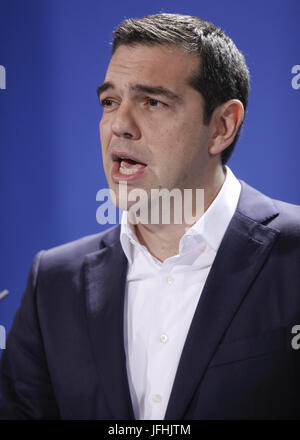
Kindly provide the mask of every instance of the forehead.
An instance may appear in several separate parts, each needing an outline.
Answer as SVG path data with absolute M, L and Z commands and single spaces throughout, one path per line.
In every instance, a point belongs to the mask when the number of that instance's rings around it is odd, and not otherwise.
M 199 55 L 186 53 L 183 49 L 170 46 L 148 46 L 140 44 L 141 45 L 129 46 L 121 45 L 116 51 L 112 57 L 106 73 L 105 81 L 110 81 L 118 83 L 146 80 L 165 86 L 170 86 L 187 85 L 187 81 L 199 67 Z

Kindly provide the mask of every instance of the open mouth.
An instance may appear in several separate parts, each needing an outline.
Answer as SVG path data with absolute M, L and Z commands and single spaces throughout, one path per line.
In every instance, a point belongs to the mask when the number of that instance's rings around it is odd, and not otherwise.
M 122 174 L 126 175 L 130 175 L 134 174 L 140 169 L 145 167 L 145 165 L 141 163 L 139 163 L 131 159 L 121 159 L 121 157 L 119 161 L 120 163 L 119 172 Z
M 148 166 L 137 158 L 130 155 L 124 154 L 115 154 L 111 155 L 114 162 L 113 171 L 114 177 L 119 177 L 124 176 L 122 177 L 128 178 L 132 176 L 138 175 Z

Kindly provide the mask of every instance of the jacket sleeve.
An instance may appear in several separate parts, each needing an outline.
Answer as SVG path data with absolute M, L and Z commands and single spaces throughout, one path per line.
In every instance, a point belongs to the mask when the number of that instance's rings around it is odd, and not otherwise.
M 59 413 L 48 370 L 43 342 L 38 319 L 36 295 L 37 290 L 39 263 L 44 251 L 40 251 L 36 256 L 33 261 L 28 279 L 27 286 L 22 298 L 21 304 L 15 315 L 13 323 L 6 342 L 6 349 L 3 351 L 0 363 L 0 419 L 4 420 L 9 419 L 56 419 L 60 418 Z

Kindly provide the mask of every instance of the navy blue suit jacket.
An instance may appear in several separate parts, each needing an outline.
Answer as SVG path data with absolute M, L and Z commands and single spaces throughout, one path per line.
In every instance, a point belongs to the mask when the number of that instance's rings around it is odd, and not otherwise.
M 238 206 L 219 249 L 203 290 L 185 343 L 165 416 L 167 420 L 192 419 L 277 419 L 300 418 L 300 351 L 292 348 L 293 327 L 300 324 L 300 207 L 272 200 L 242 182 L 242 190 Z M 124 293 L 127 263 L 119 241 L 119 225 L 103 233 L 91 236 L 39 253 L 34 260 L 21 305 L 16 314 L 1 361 L 1 418 L 68 419 L 134 419 L 127 379 L 123 332 Z

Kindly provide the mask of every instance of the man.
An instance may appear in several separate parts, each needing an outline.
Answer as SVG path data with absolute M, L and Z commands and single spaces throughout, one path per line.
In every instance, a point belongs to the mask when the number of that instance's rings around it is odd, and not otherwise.
M 237 179 L 225 164 L 238 138 L 248 101 L 249 77 L 243 56 L 223 31 L 199 18 L 172 14 L 159 14 L 136 20 L 125 20 L 115 32 L 112 57 L 105 79 L 98 92 L 103 111 L 100 129 L 104 168 L 110 188 L 115 192 L 117 206 L 129 205 L 120 226 L 38 254 L 34 260 L 26 289 L 9 335 L 1 366 L 3 418 L 124 419 L 191 419 L 298 418 L 300 413 L 298 404 L 300 369 L 297 332 L 300 316 L 299 240 L 300 236 L 299 207 L 272 200 Z M 152 189 L 181 190 L 183 207 L 186 189 L 192 189 L 191 205 L 195 220 L 192 225 L 186 219 L 178 224 L 172 214 L 170 222 L 131 222 L 129 216 L 134 190 L 144 190 L 150 202 Z M 204 215 L 196 211 L 196 189 L 204 189 Z M 128 192 L 124 200 L 119 190 L 126 185 Z M 149 219 L 154 208 L 148 201 L 142 208 L 150 208 Z

